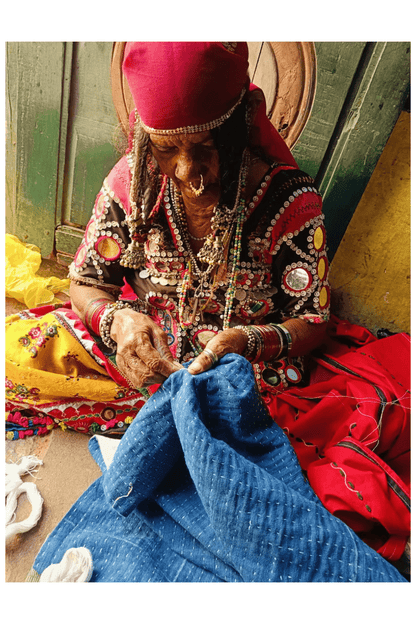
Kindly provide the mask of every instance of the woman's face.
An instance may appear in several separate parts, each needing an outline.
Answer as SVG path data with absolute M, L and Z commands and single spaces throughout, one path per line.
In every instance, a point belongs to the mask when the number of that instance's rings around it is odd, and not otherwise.
M 185 202 L 197 203 L 199 205 L 208 205 L 219 202 L 220 192 L 220 181 L 219 158 L 210 131 L 197 133 L 166 136 L 150 133 L 150 142 L 152 154 L 158 163 L 162 173 L 170 177 L 181 192 Z M 191 183 L 197 190 L 200 186 L 202 174 L 203 178 L 204 191 L 197 199 L 191 187 Z

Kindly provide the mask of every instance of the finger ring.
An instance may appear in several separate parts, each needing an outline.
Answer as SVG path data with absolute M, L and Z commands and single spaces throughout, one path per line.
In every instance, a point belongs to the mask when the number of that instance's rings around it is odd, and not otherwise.
M 218 356 L 212 350 L 207 347 L 204 350 L 204 351 L 210 358 L 213 366 L 217 361 L 218 363 Z

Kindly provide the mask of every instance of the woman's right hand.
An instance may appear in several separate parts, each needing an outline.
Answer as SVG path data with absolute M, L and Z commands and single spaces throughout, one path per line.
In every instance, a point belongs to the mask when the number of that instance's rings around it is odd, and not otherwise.
M 110 331 L 110 336 L 117 344 L 116 363 L 120 370 L 136 388 L 144 387 L 156 383 L 161 383 L 174 372 L 183 368 L 181 364 L 175 362 L 168 346 L 167 334 L 153 321 L 146 315 L 127 308 L 122 308 L 114 313 Z

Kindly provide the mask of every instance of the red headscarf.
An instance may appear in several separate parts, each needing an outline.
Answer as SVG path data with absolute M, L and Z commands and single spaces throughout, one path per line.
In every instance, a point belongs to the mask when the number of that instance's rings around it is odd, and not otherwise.
M 197 132 L 218 126 L 230 115 L 248 89 L 252 90 L 258 88 L 248 82 L 248 48 L 246 42 L 232 43 L 206 42 L 128 42 L 125 50 L 123 68 L 134 102 L 144 128 L 148 131 L 164 134 L 176 134 L 186 132 Z M 297 166 L 287 146 L 267 117 L 264 103 L 258 109 L 253 124 L 253 145 L 260 145 L 274 160 Z

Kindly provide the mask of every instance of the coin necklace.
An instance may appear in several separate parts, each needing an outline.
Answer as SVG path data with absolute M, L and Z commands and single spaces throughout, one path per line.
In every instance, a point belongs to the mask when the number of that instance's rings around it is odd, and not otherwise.
M 238 187 L 234 205 L 232 209 L 223 206 L 221 210 L 218 205 L 214 209 L 214 213 L 211 222 L 211 232 L 207 235 L 203 246 L 195 257 L 190 244 L 185 212 L 182 203 L 182 199 L 178 192 L 171 182 L 171 193 L 173 209 L 181 232 L 181 237 L 185 244 L 189 258 L 188 265 L 179 289 L 179 322 L 183 330 L 194 323 L 198 309 L 202 311 L 206 308 L 217 287 L 217 272 L 220 265 L 225 259 L 226 250 L 232 235 L 232 230 L 236 227 L 233 247 L 231 251 L 231 272 L 226 297 L 225 309 L 223 316 L 223 330 L 228 328 L 231 315 L 241 252 L 242 228 L 245 216 L 245 193 L 246 181 L 249 163 L 249 152 L 247 148 L 243 154 L 239 175 Z M 192 310 L 189 320 L 185 320 L 186 299 L 192 287 L 194 291 Z M 208 299 L 203 305 L 201 300 L 209 283 L 211 288 Z M 197 259 L 208 266 L 203 270 L 199 268 Z M 199 284 L 193 288 L 195 278 L 199 279 Z

